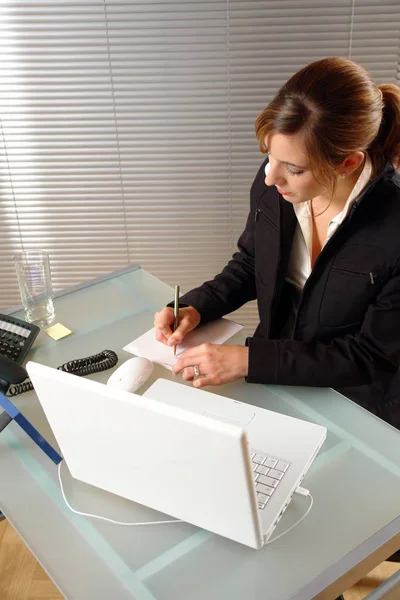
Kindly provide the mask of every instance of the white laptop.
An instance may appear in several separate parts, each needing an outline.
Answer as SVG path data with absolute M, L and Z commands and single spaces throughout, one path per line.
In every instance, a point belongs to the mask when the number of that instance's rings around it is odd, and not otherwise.
M 321 426 L 243 403 L 166 379 L 158 379 L 142 396 L 29 361 L 26 367 L 44 411 L 72 476 L 80 480 L 254 548 L 260 548 L 268 540 L 326 437 L 326 429 Z

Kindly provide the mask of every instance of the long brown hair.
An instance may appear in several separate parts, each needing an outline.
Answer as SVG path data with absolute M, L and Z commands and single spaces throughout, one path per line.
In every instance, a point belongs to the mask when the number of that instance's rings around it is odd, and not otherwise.
M 303 138 L 313 171 L 319 173 L 323 180 L 334 190 L 337 175 L 335 170 L 351 152 L 360 150 L 368 153 L 372 163 L 372 179 L 380 172 L 386 162 L 390 161 L 396 168 L 400 163 L 400 89 L 394 84 L 383 84 L 378 86 L 366 69 L 351 61 L 340 57 L 329 57 L 314 62 L 303 68 L 291 77 L 281 88 L 275 97 L 258 117 L 255 124 L 256 134 L 262 152 L 267 152 L 266 137 L 274 133 L 289 135 L 300 133 Z

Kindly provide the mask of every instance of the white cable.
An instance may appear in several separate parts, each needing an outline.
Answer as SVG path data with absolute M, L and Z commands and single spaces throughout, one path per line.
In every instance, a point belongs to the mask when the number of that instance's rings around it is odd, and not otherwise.
M 124 522 L 118 521 L 101 516 L 83 512 L 75 510 L 69 503 L 65 495 L 61 475 L 61 464 L 65 461 L 61 461 L 58 465 L 58 476 L 60 484 L 61 492 L 64 500 L 68 508 L 74 513 L 79 515 L 101 520 L 114 524 L 128 526 L 136 526 L 151 525 L 173 523 L 183 522 L 178 519 L 158 521 L 144 522 Z
M 304 520 L 308 515 L 313 505 L 313 498 L 312 496 L 309 492 L 306 496 L 310 498 L 310 504 L 305 514 L 295 523 L 287 529 L 277 536 L 266 542 L 265 545 L 269 544 L 276 541 L 287 533 L 292 530 Z M 301 495 L 304 495 L 306 494 L 302 494 L 300 491 Z
M 310 495 L 309 489 L 303 488 L 299 486 L 296 490 L 295 493 L 306 497 Z
M 58 464 L 58 477 L 59 479 L 61 492 L 64 500 L 68 508 L 75 514 L 105 521 L 113 524 L 127 526 L 143 526 L 161 524 L 176 523 L 183 521 L 178 519 L 146 522 L 124 522 L 118 521 L 105 517 L 75 510 L 69 503 L 65 495 L 61 474 L 61 465 L 63 461 Z M 277 540 L 294 528 L 307 517 L 313 505 L 313 497 L 308 491 L 302 488 L 298 488 L 297 492 L 304 496 L 310 497 L 310 504 L 306 512 L 297 522 L 280 534 L 272 539 L 267 541 L 265 545 L 269 544 Z

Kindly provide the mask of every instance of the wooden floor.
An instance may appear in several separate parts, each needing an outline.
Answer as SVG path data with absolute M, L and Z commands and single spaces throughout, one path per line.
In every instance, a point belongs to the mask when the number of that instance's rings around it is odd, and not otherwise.
M 19 537 L 6 520 L 0 522 L 0 600 L 62 600 L 63 597 L 42 569 Z M 345 600 L 361 600 L 383 581 L 400 568 L 400 564 L 385 562 L 373 571 L 356 585 L 345 593 Z

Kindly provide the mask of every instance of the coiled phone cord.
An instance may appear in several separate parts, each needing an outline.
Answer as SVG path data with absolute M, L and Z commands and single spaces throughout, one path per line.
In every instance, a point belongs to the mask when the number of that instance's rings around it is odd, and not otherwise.
M 107 370 L 115 366 L 118 361 L 118 356 L 113 350 L 104 350 L 103 351 L 95 355 L 84 358 L 71 360 L 58 367 L 56 369 L 80 376 L 84 376 Z M 33 385 L 28 378 L 25 382 L 15 385 L 11 385 L 7 393 L 7 396 L 12 397 L 30 391 L 34 389 Z
M 81 376 L 84 376 L 107 370 L 115 366 L 118 361 L 118 356 L 113 350 L 104 350 L 103 351 L 95 355 L 85 358 L 72 360 L 58 367 L 58 369 L 66 372 Z

